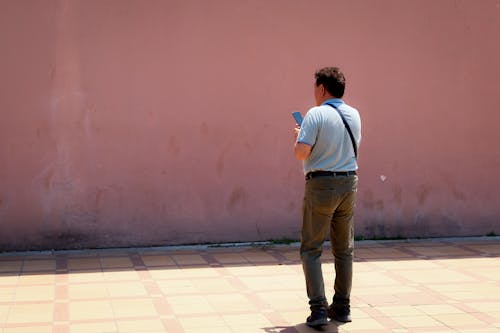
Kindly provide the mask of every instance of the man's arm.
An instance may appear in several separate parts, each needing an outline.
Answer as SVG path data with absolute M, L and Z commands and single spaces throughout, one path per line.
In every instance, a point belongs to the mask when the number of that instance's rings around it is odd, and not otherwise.
M 312 148 L 310 145 L 304 143 L 296 142 L 294 147 L 294 153 L 296 158 L 300 161 L 304 160 L 308 158 L 311 152 Z M 294 134 L 295 142 L 297 139 L 297 137 L 300 131 L 300 127 L 298 126 L 294 128 Z
M 300 161 L 302 161 L 308 158 L 310 155 L 312 148 L 310 145 L 304 143 L 296 142 L 294 148 L 294 153 L 296 158 Z

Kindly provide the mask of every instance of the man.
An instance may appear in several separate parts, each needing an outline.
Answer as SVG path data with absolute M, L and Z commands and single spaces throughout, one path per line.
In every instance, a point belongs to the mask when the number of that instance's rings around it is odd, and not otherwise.
M 352 283 L 353 249 L 354 244 L 353 215 L 358 179 L 356 172 L 357 168 L 357 151 L 361 138 L 361 125 L 358 111 L 344 103 L 345 77 L 337 67 L 329 67 L 318 70 L 315 74 L 314 94 L 317 106 L 310 109 L 305 116 L 301 125 L 295 128 L 295 139 L 294 154 L 298 160 L 302 161 L 306 181 L 303 208 L 302 236 L 300 250 L 311 314 L 307 319 L 306 324 L 311 327 L 318 328 L 328 323 L 328 317 L 343 322 L 350 322 L 350 295 Z M 322 253 L 322 245 L 330 231 L 330 239 L 335 262 L 335 278 L 333 302 L 329 307 L 325 294 L 320 257 Z M 342 115 L 350 128 L 351 135 L 343 122 Z

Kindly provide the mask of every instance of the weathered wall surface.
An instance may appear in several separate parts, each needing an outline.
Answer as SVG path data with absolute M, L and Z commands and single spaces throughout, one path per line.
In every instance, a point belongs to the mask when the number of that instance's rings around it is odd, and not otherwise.
M 19 1 L 1 0 L 0 13 L 0 250 L 150 245 L 299 238 L 303 181 L 299 163 L 292 158 L 292 110 L 304 111 L 313 104 L 313 72 L 321 66 L 340 65 L 349 80 L 345 100 L 358 108 L 362 114 L 364 135 L 360 155 L 360 183 L 356 234 L 368 237 L 481 235 L 499 231 L 500 207 L 496 192 L 500 185 L 499 121 L 500 89 L 500 1 L 494 0 L 265 1 L 195 0 L 137 1 Z

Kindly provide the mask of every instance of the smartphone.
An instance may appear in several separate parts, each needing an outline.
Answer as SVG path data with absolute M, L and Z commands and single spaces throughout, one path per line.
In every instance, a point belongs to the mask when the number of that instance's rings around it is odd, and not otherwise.
M 295 120 L 296 121 L 297 125 L 301 126 L 303 119 L 303 118 L 300 112 L 296 111 L 297 112 L 293 112 L 292 115 Z

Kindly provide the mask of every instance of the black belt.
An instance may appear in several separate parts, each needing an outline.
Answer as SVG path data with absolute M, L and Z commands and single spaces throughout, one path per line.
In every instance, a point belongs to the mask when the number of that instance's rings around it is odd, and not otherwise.
M 345 176 L 349 176 L 356 175 L 356 171 L 340 171 L 336 172 L 328 171 L 314 171 L 306 174 L 305 178 L 308 180 L 312 178 L 319 177 L 324 177 L 331 176 L 329 177 Z

